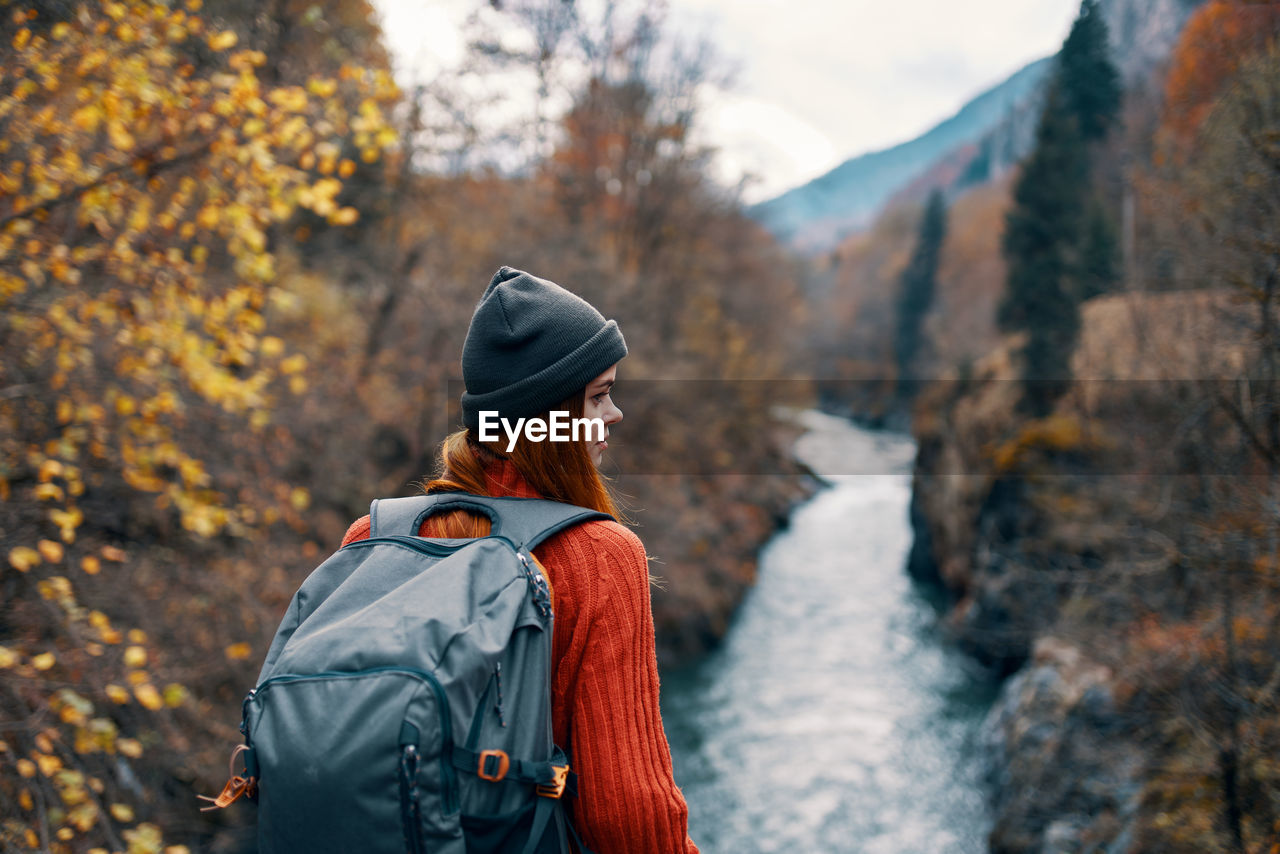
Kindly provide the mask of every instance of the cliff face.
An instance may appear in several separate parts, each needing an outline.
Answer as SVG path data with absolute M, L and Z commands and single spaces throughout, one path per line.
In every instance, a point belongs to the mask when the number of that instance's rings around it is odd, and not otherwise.
M 1159 754 L 1144 730 L 1152 726 L 1153 704 L 1128 640 L 1141 613 L 1192 614 L 1198 606 L 1196 582 L 1188 579 L 1180 533 L 1201 522 L 1203 506 L 1178 501 L 1187 478 L 1173 477 L 1192 438 L 1179 438 L 1174 430 L 1203 380 L 1230 376 L 1251 356 L 1236 333 L 1243 308 L 1222 292 L 1198 291 L 1100 297 L 1084 305 L 1082 337 L 1071 365 L 1078 384 L 1047 420 L 1025 423 L 1013 411 L 1020 392 L 1010 355 L 1022 342 L 1013 337 L 975 365 L 972 377 L 938 385 L 916 411 L 918 450 L 912 518 L 918 534 L 909 569 L 919 578 L 941 584 L 952 596 L 944 626 L 959 645 L 1007 680 L 987 724 L 995 821 L 992 851 L 1143 850 L 1130 845 L 1154 819 L 1147 784 Z
M 971 99 L 954 115 L 916 138 L 889 148 L 851 158 L 820 177 L 753 207 L 750 213 L 774 234 L 794 248 L 808 252 L 822 252 L 835 246 L 846 236 L 867 226 L 889 199 L 940 160 L 983 137 L 1031 93 L 1040 88 L 1050 63 L 1044 59 L 1028 64 L 1001 83 Z

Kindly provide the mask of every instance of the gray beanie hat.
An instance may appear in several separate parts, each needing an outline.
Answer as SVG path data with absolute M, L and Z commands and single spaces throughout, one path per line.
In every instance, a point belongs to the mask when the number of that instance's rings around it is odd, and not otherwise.
M 473 315 L 462 352 L 462 370 L 465 389 L 461 399 L 465 426 L 477 430 L 481 410 L 493 410 L 508 418 L 528 417 L 546 412 L 627 355 L 626 344 L 615 320 L 607 320 L 589 303 L 555 283 L 503 265 L 492 278 Z

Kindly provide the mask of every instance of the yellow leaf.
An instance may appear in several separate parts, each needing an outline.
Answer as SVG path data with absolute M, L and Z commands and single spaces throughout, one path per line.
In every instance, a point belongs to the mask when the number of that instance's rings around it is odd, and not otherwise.
M 121 738 L 116 741 L 116 746 L 120 753 L 130 758 L 137 758 L 141 756 L 143 752 L 142 744 L 135 739 L 129 738 Z
M 29 790 L 24 788 L 19 795 L 19 805 L 25 810 L 32 810 L 34 806 L 33 800 Z
M 358 211 L 352 207 L 343 207 L 329 216 L 328 221 L 334 225 L 350 225 L 357 221 L 358 217 Z
M 88 555 L 82 558 L 81 567 L 86 574 L 95 575 L 100 572 L 101 566 L 99 559 L 96 556 Z
M 38 542 L 38 548 L 41 555 L 44 559 L 50 563 L 58 563 L 63 559 L 64 553 L 63 546 L 55 541 L 43 539 Z
M 28 28 L 24 27 L 13 37 L 12 42 L 13 47 L 18 50 L 23 50 L 30 41 L 32 33 Z
M 31 659 L 32 666 L 39 671 L 48 671 L 56 662 L 56 656 L 51 652 L 46 652 L 36 656 Z
M 48 755 L 40 753 L 35 753 L 35 759 L 40 771 L 44 776 L 49 777 L 62 769 L 63 765 L 61 759 L 56 756 Z
M 130 699 L 129 692 L 124 688 L 115 684 L 107 684 L 104 690 L 110 700 L 119 705 L 127 704 Z
M 55 576 L 37 583 L 37 588 L 43 598 L 50 600 L 66 600 L 73 596 L 69 580 L 63 576 Z
M 305 369 L 307 362 L 306 357 L 300 354 L 295 354 L 282 361 L 279 367 L 280 371 L 285 374 L 291 374 L 296 373 Z
M 176 683 L 170 683 L 164 688 L 163 697 L 166 705 L 172 708 L 175 708 L 182 705 L 190 696 L 188 690 L 180 684 Z
M 146 650 L 140 646 L 134 645 L 126 648 L 123 659 L 126 666 L 132 668 L 140 668 L 146 665 L 148 656 Z
M 4 646 L 0 646 L 0 669 L 5 669 L 10 668 L 16 665 L 20 659 L 18 654 L 10 648 Z
M 239 642 L 226 647 L 225 652 L 227 658 L 233 660 L 243 660 L 248 658 L 251 654 L 251 648 L 249 644 L 244 642 Z
M 210 49 L 216 52 L 226 50 L 236 45 L 238 41 L 238 36 L 234 31 L 226 30 L 209 37 L 208 42 Z
M 316 79 L 314 78 L 308 81 L 308 90 L 319 97 L 326 98 L 330 97 L 336 92 L 337 86 L 336 82 L 330 79 Z
M 37 772 L 36 764 L 28 759 L 23 758 L 16 761 L 17 770 L 22 778 L 33 778 Z
M 112 144 L 116 149 L 126 152 L 130 151 L 136 146 L 136 141 L 127 129 L 123 122 L 114 120 L 108 123 L 108 135 Z
M 33 566 L 38 565 L 41 561 L 40 555 L 36 550 L 29 547 L 22 546 L 11 549 L 8 556 L 10 564 L 16 569 L 22 572 L 28 572 Z
M 140 704 L 150 710 L 155 711 L 164 707 L 164 701 L 157 689 L 150 683 L 145 683 L 135 687 L 134 694 Z
M 84 518 L 83 511 L 75 507 L 65 510 L 54 510 L 50 511 L 49 516 L 50 520 L 64 530 L 69 529 L 73 530 L 78 527 L 82 523 Z
M 96 104 L 88 104 L 76 110 L 72 115 L 72 122 L 80 129 L 90 133 L 95 132 L 103 119 L 103 110 Z
M 310 497 L 308 491 L 304 488 L 300 487 L 296 487 L 291 491 L 289 500 L 294 509 L 300 512 L 306 510 L 310 502 Z
M 109 808 L 110 813 L 115 820 L 124 823 L 133 822 L 135 818 L 134 810 L 127 804 L 113 803 Z
M 93 802 L 87 801 L 76 806 L 67 816 L 68 822 L 83 833 L 89 831 L 98 820 L 98 808 Z M 69 831 L 69 828 L 62 828 Z
M 39 500 L 49 500 L 60 501 L 64 499 L 64 493 L 61 487 L 53 483 L 41 483 L 36 486 L 34 490 L 35 497 Z
M 126 560 L 127 556 L 125 552 L 117 547 L 109 546 L 103 546 L 100 550 L 102 557 L 108 561 L 117 562 L 122 562 Z

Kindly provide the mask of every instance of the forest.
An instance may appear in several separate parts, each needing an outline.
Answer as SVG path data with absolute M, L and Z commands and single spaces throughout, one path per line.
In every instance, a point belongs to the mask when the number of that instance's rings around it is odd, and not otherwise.
M 504 23 L 555 41 L 533 57 L 492 50 L 491 33 L 473 33 L 479 60 L 517 65 L 542 79 L 587 69 L 565 114 L 500 129 L 512 139 L 555 141 L 518 152 L 519 167 L 426 168 L 474 145 L 463 80 L 443 81 L 429 92 L 403 93 L 395 84 L 371 6 L 360 2 L 4 3 L 0 39 L 0 268 L 3 356 L 0 372 L 0 492 L 5 558 L 0 574 L 0 834 L 6 850 L 173 852 L 234 846 L 236 816 L 200 814 L 194 794 L 219 790 L 244 697 L 291 593 L 375 497 L 409 493 L 436 470 L 437 444 L 457 416 L 458 356 L 471 310 L 495 268 L 514 263 L 570 285 L 623 324 L 631 352 L 622 376 L 647 379 L 651 406 L 636 400 L 627 419 L 635 449 L 620 434 L 617 487 L 657 557 L 655 604 L 664 660 L 698 652 L 716 639 L 754 569 L 754 551 L 800 488 L 754 477 L 683 475 L 731 443 L 745 470 L 780 470 L 775 430 L 751 382 L 699 388 L 697 378 L 756 380 L 781 376 L 789 364 L 782 334 L 798 315 L 793 265 L 702 168 L 707 155 L 689 142 L 693 88 L 703 72 L 694 53 L 658 69 L 652 61 L 659 29 L 639 8 L 611 10 L 612 20 L 540 19 L 536 8 L 504 15 Z M 710 408 L 733 417 L 698 420 Z
M 655 5 L 619 0 L 589 9 L 557 0 L 477 4 L 463 66 L 406 92 L 396 83 L 374 9 L 364 0 L 2 0 L 0 17 L 0 849 L 63 852 L 238 852 L 252 833 L 248 811 L 198 812 L 196 796 L 219 791 L 246 694 L 290 596 L 376 497 L 411 494 L 436 472 L 439 440 L 459 421 L 460 352 L 470 315 L 492 272 L 507 263 L 566 284 L 621 324 L 631 353 L 619 368 L 620 426 L 605 469 L 650 553 L 659 662 L 685 663 L 717 645 L 755 576 L 757 551 L 815 485 L 785 453 L 795 430 L 774 408 L 821 405 L 916 436 L 913 576 L 943 592 L 946 635 L 1002 684 L 991 851 L 1041 851 L 1052 833 L 1072 850 L 1278 852 L 1280 843 L 1280 439 L 1280 4 L 1227 0 L 1196 3 L 1168 59 L 1136 82 L 1116 72 L 1095 0 L 1085 0 L 1054 67 L 1026 157 L 1004 172 L 948 160 L 897 194 L 870 226 L 818 257 L 784 247 L 711 172 L 715 152 L 697 141 L 706 84 L 722 73 L 713 44 L 674 35 Z M 517 74 L 533 94 L 512 110 L 492 82 Z

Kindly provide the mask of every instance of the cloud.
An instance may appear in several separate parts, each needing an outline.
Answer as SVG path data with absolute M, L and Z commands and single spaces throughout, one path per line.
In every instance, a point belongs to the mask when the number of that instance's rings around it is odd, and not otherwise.
M 782 105 L 730 92 L 709 104 L 704 114 L 704 141 L 720 149 L 715 163 L 719 180 L 732 186 L 745 177 L 747 181 L 743 188 L 743 197 L 748 203 L 768 198 L 827 171 L 839 162 L 836 150 L 831 141 L 821 130 L 797 116 Z
M 840 160 L 911 139 L 957 111 L 969 98 L 999 82 L 1029 62 L 1057 51 L 1078 7 L 1078 0 L 999 0 L 959 3 L 949 0 L 916 0 L 910 3 L 885 3 L 880 0 L 673 0 L 672 17 L 696 23 L 711 34 L 722 52 L 743 69 L 738 80 L 740 94 L 759 102 L 782 105 L 797 121 L 817 129 L 832 143 Z
M 721 150 L 719 173 L 730 184 L 746 173 L 760 177 L 746 192 L 753 199 L 802 183 L 847 158 L 909 140 L 956 112 L 965 102 L 1032 61 L 1057 51 L 1077 10 L 1080 0 L 916 0 L 891 4 L 876 0 L 669 0 L 670 19 L 676 32 L 706 34 L 736 73 L 735 89 L 704 100 L 703 139 Z M 463 53 L 459 26 L 468 12 L 484 4 L 479 0 L 374 0 L 401 80 L 407 83 L 457 62 Z

